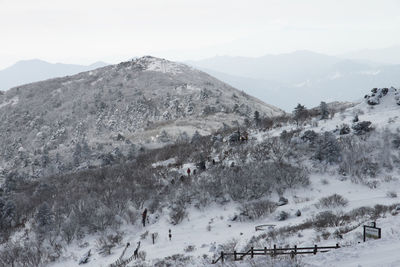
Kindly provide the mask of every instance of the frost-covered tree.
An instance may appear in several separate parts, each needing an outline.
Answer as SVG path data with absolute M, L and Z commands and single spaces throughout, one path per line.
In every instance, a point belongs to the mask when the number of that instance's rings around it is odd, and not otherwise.
M 44 227 L 48 226 L 52 224 L 54 219 L 54 216 L 52 212 L 51 208 L 47 202 L 43 202 L 39 207 L 36 216 L 36 221 L 39 227 Z
M 16 206 L 14 202 L 10 200 L 6 201 L 1 201 L 3 202 L 2 207 L 0 211 L 0 216 L 2 228 L 4 227 L 5 228 L 10 227 L 14 224 L 16 223 Z
M 320 110 L 321 116 L 321 120 L 324 120 L 329 118 L 329 115 L 330 113 L 328 109 L 328 106 L 325 101 L 324 103 L 323 100 L 320 104 L 319 108 Z
M 297 126 L 303 122 L 307 119 L 309 115 L 308 111 L 304 105 L 302 105 L 299 103 L 294 109 L 293 114 L 293 118 L 296 122 Z
M 328 163 L 332 163 L 339 162 L 341 158 L 340 149 L 340 147 L 335 135 L 330 132 L 325 132 L 318 138 L 317 142 L 316 149 L 314 156 L 314 158 L 319 160 L 320 161 L 324 161 Z
M 196 143 L 200 141 L 201 140 L 201 136 L 197 130 L 196 130 L 192 137 L 191 142 L 192 143 Z

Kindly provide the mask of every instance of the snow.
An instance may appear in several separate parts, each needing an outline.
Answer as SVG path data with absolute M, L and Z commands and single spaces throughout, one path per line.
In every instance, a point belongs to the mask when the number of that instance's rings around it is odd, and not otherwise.
M 304 258 L 302 259 L 309 267 L 318 266 L 334 267 L 338 266 L 345 267 L 351 267 L 355 266 L 364 267 L 374 267 L 378 266 L 385 267 L 391 267 L 400 266 L 400 256 L 399 252 L 400 248 L 400 241 L 398 237 L 400 233 L 400 223 L 398 217 L 393 216 L 381 219 L 377 221 L 377 227 L 382 228 L 382 239 L 376 240 L 368 240 L 364 243 L 358 243 L 333 251 L 323 254 L 318 254 L 312 257 Z M 362 226 L 356 230 L 361 236 L 362 230 Z
M 254 221 L 239 222 L 231 220 L 238 211 L 239 203 L 231 201 L 224 205 L 215 204 L 204 209 L 199 209 L 192 206 L 187 210 L 188 216 L 183 222 L 177 225 L 171 225 L 168 216 L 169 210 L 165 208 L 159 214 L 150 214 L 150 223 L 145 227 L 138 225 L 123 225 L 120 231 L 124 232 L 122 243 L 114 249 L 112 255 L 105 257 L 99 255 L 96 250 L 96 235 L 86 237 L 83 241 L 77 242 L 66 248 L 65 257 L 59 261 L 50 265 L 56 267 L 76 265 L 78 260 L 91 248 L 93 255 L 86 266 L 107 266 L 117 260 L 123 252 L 128 241 L 131 245 L 126 251 L 124 258 L 128 258 L 132 255 L 138 241 L 142 243 L 140 251 L 146 252 L 146 263 L 151 265 L 154 260 L 177 254 L 189 255 L 199 260 L 206 254 L 211 261 L 221 245 L 235 238 L 238 242 L 237 250 L 242 252 L 251 238 L 265 233 L 265 231 L 256 231 L 255 226 L 263 224 L 273 224 L 277 230 L 282 227 L 298 225 L 327 209 L 319 208 L 317 204 L 321 198 L 335 194 L 339 194 L 349 201 L 347 206 L 330 209 L 334 213 L 347 212 L 360 207 L 372 207 L 378 204 L 383 205 L 390 205 L 400 203 L 398 198 L 387 197 L 390 190 L 400 196 L 400 174 L 395 170 L 392 179 L 381 179 L 377 188 L 370 188 L 364 185 L 354 183 L 347 178 L 330 171 L 328 166 L 324 174 L 313 173 L 310 178 L 311 186 L 304 188 L 287 190 L 284 195 L 290 202 L 286 205 L 278 207 L 276 211 L 264 218 Z M 334 245 L 338 242 L 342 248 L 323 254 L 300 256 L 301 262 L 310 267 L 319 266 L 359 266 L 363 267 L 374 266 L 400 266 L 400 241 L 398 237 L 400 233 L 400 223 L 399 216 L 388 215 L 377 220 L 377 226 L 382 228 L 382 240 L 373 240 L 363 243 L 361 237 L 363 224 L 368 223 L 367 219 L 353 223 L 358 226 L 355 230 L 343 235 L 343 239 L 339 240 L 331 235 L 327 240 L 320 240 L 321 233 L 314 229 L 305 229 L 276 242 L 281 246 L 286 245 L 311 246 L 315 244 L 322 245 Z M 351 125 L 355 114 L 358 114 L 360 121 L 371 121 L 374 128 L 396 130 L 400 125 L 399 116 L 400 106 L 396 104 L 395 91 L 390 91 L 387 95 L 381 98 L 379 105 L 371 106 L 364 101 L 329 120 L 318 122 L 318 126 L 307 125 L 303 130 L 313 130 L 318 132 L 335 130 L 336 126 L 345 123 Z M 261 141 L 268 137 L 279 135 L 284 129 L 289 130 L 294 125 L 276 129 L 266 133 L 260 132 L 250 132 L 250 139 Z M 158 71 L 165 71 L 169 68 L 151 60 L 147 70 Z M 176 162 L 175 157 L 152 164 L 153 167 L 167 166 Z M 177 171 L 185 175 L 188 167 L 192 170 L 196 168 L 194 163 L 186 162 Z M 278 221 L 277 216 L 282 210 L 291 214 L 286 221 Z M 151 233 L 158 233 L 156 243 L 152 244 Z M 191 252 L 184 252 L 189 245 L 196 248 Z M 301 210 L 302 216 L 298 217 L 294 215 L 297 210 Z M 278 201 L 278 194 L 272 194 L 272 200 Z M 332 233 L 338 228 L 332 227 L 325 230 Z M 147 230 L 149 234 L 144 240 L 140 238 Z M 275 242 L 270 240 L 264 240 L 270 247 Z M 172 233 L 172 241 L 167 237 L 170 228 Z M 89 245 L 83 248 L 78 245 L 85 242 Z M 179 125 L 174 125 L 171 130 L 175 129 Z
M 164 209 L 162 213 L 157 215 L 160 219 L 150 218 L 151 224 L 145 227 L 138 225 L 125 225 L 121 230 L 125 233 L 122 245 L 115 250 L 113 255 L 106 257 L 102 257 L 96 254 L 86 266 L 105 266 L 115 261 L 122 252 L 126 243 L 136 244 L 138 240 L 142 242 L 141 250 L 146 252 L 146 263 L 150 265 L 152 261 L 176 254 L 190 255 L 199 260 L 204 255 L 208 255 L 210 260 L 215 257 L 221 245 L 235 238 L 238 243 L 237 250 L 242 251 L 251 238 L 271 230 L 256 231 L 255 226 L 265 224 L 275 225 L 275 229 L 300 224 L 319 213 L 328 209 L 320 208 L 316 205 L 321 198 L 335 194 L 339 194 L 349 201 L 345 207 L 329 209 L 335 213 L 347 212 L 360 207 L 372 207 L 378 204 L 383 205 L 390 205 L 399 203 L 399 199 L 390 197 L 386 194 L 390 191 L 400 195 L 400 176 L 395 172 L 393 178 L 386 181 L 382 179 L 377 188 L 370 188 L 364 185 L 354 183 L 345 177 L 329 172 L 329 168 L 324 174 L 312 174 L 310 178 L 311 183 L 309 187 L 292 190 L 287 190 L 284 196 L 290 200 L 288 204 L 280 207 L 274 212 L 266 217 L 255 221 L 241 222 L 231 220 L 238 211 L 240 204 L 232 201 L 222 206 L 214 205 L 205 209 L 188 208 L 188 218 L 178 225 L 172 225 L 168 219 L 168 210 Z M 377 226 L 382 228 L 382 239 L 362 242 L 362 225 L 369 222 L 367 220 L 351 223 L 359 227 L 344 235 L 340 241 L 332 236 L 326 240 L 322 240 L 318 237 L 321 233 L 313 229 L 305 229 L 283 240 L 277 241 L 279 246 L 287 245 L 310 246 L 317 244 L 321 246 L 340 244 L 342 248 L 326 253 L 320 253 L 316 255 L 297 256 L 303 264 L 310 267 L 321 266 L 358 266 L 362 267 L 375 266 L 400 266 L 400 241 L 398 237 L 400 233 L 400 221 L 397 216 L 388 215 L 377 220 Z M 335 129 L 337 125 L 344 123 L 351 125 L 354 114 L 359 114 L 359 119 L 372 121 L 374 127 L 396 129 L 400 124 L 398 119 L 400 106 L 398 106 L 392 92 L 386 97 L 382 98 L 380 104 L 373 107 L 364 102 L 346 110 L 343 114 L 337 114 L 332 120 L 320 121 L 318 127 L 306 126 L 304 130 L 326 131 Z M 69 266 L 75 263 L 78 258 L 82 256 L 84 251 L 75 245 L 68 248 L 69 260 L 54 264 L 53 267 Z M 250 133 L 251 139 L 260 141 L 272 135 L 278 135 L 284 129 L 280 128 L 267 133 L 258 132 Z M 155 163 L 153 167 L 166 166 L 175 162 L 174 157 L 164 161 Z M 195 169 L 195 165 L 191 163 L 186 163 L 177 171 L 185 175 L 187 168 Z M 286 221 L 278 221 L 277 216 L 282 210 L 291 214 Z M 84 250 L 94 249 L 95 237 L 91 237 L 87 241 L 91 245 Z M 126 253 L 126 259 L 131 255 L 136 245 L 132 245 Z M 156 244 L 152 244 L 151 233 L 158 233 Z M 141 240 L 140 235 L 147 231 L 150 233 L 146 239 Z M 185 248 L 190 245 L 196 248 L 191 252 L 185 252 Z M 168 239 L 168 229 L 172 230 L 172 241 Z M 273 240 L 265 240 L 270 247 L 274 244 Z M 301 210 L 302 216 L 294 216 L 297 210 Z M 332 227 L 327 229 L 332 234 L 336 228 Z M 273 195 L 272 200 L 278 201 L 278 195 Z M 393 123 L 388 123 L 388 118 L 392 118 Z M 247 266 L 245 261 L 242 266 Z
M 185 254 L 199 258 L 203 255 L 207 255 L 212 259 L 215 252 L 212 247 L 217 247 L 234 238 L 238 240 L 238 251 L 244 250 L 244 246 L 252 236 L 259 235 L 266 231 L 256 231 L 254 226 L 264 224 L 274 224 L 276 229 L 286 226 L 299 224 L 323 210 L 317 208 L 315 204 L 323 197 L 338 193 L 349 201 L 348 206 L 335 210 L 339 212 L 346 212 L 358 207 L 368 206 L 372 207 L 377 204 L 387 205 L 399 202 L 397 198 L 390 198 L 385 195 L 389 189 L 400 195 L 400 181 L 396 179 L 383 184 L 374 190 L 362 185 L 353 183 L 349 181 L 327 175 L 312 175 L 311 180 L 311 188 L 291 190 L 285 195 L 289 200 L 289 204 L 280 207 L 273 213 L 265 218 L 256 221 L 248 222 L 230 221 L 238 211 L 239 203 L 231 202 L 223 206 L 214 205 L 205 209 L 198 209 L 193 207 L 188 210 L 188 218 L 178 225 L 172 225 L 165 215 L 156 220 L 153 213 L 150 217 L 150 224 L 145 227 L 138 225 L 125 225 L 120 231 L 124 232 L 124 239 L 121 245 L 109 257 L 103 257 L 97 254 L 95 247 L 96 237 L 91 237 L 86 241 L 91 245 L 84 249 L 79 248 L 76 244 L 68 248 L 68 260 L 51 265 L 55 267 L 70 266 L 76 262 L 87 250 L 92 249 L 93 255 L 90 262 L 84 266 L 106 266 L 117 260 L 125 247 L 126 242 L 130 242 L 131 246 L 125 253 L 127 259 L 131 256 L 138 240 L 142 243 L 140 251 L 146 251 L 146 262 L 150 265 L 152 260 L 158 259 L 177 254 Z M 317 245 L 334 245 L 338 243 L 356 243 L 351 247 L 328 253 L 302 257 L 302 261 L 313 266 L 320 266 L 321 261 L 327 266 L 358 266 L 354 263 L 361 263 L 361 266 L 375 266 L 373 261 L 368 265 L 368 256 L 373 259 L 367 250 L 374 250 L 374 253 L 391 253 L 400 248 L 400 241 L 396 240 L 397 236 L 400 232 L 400 222 L 397 217 L 391 217 L 377 221 L 377 226 L 383 228 L 383 239 L 379 241 L 369 241 L 365 244 L 357 244 L 362 239 L 352 232 L 342 240 L 331 239 L 320 241 Z M 303 230 L 301 238 L 294 236 L 282 241 L 281 245 L 311 246 L 315 244 L 313 240 L 317 233 L 313 230 Z M 395 254 L 385 259 L 381 266 L 392 266 L 400 261 L 400 255 Z M 275 218 L 282 210 L 290 213 L 289 219 L 285 221 L 279 221 Z M 185 253 L 185 248 L 190 245 L 196 246 L 193 252 Z M 156 244 L 152 244 L 151 233 L 158 233 Z M 183 174 L 188 167 L 194 168 L 193 164 L 184 164 L 181 170 Z M 141 240 L 139 236 L 147 231 L 150 232 L 145 240 Z M 293 214 L 299 209 L 302 213 L 302 217 L 297 217 Z M 172 230 L 172 241 L 168 239 L 168 229 Z M 173 161 L 171 159 L 157 164 L 165 164 Z M 321 183 L 323 179 L 328 180 L 328 184 Z M 162 214 L 167 214 L 169 210 L 163 210 Z M 362 226 L 354 231 L 361 232 Z M 340 265 L 336 264 L 340 258 Z M 275 195 L 276 202 L 279 196 Z M 375 263 L 380 261 L 375 258 Z M 392 241 L 396 241 L 395 246 Z
M 2 103 L 0 103 L 0 108 L 2 108 L 8 105 L 14 106 L 15 105 L 19 102 L 19 98 L 18 96 L 14 96 L 14 97 L 8 100 L 9 101 L 5 101 Z
M 154 163 L 151 165 L 155 168 L 160 166 L 164 166 L 165 167 L 172 164 L 176 163 L 176 159 L 175 158 L 171 158 L 167 160 Z
M 150 57 L 144 57 L 140 59 L 137 60 L 144 61 L 147 63 L 146 71 L 153 71 L 165 73 L 169 73 L 173 74 L 182 73 L 182 69 L 181 71 L 182 64 L 177 63 L 165 60 L 166 59 L 161 59 Z

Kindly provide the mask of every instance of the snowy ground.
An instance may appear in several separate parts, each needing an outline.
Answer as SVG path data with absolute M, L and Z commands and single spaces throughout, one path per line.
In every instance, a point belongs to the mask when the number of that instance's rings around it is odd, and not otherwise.
M 364 243 L 362 242 L 356 244 L 323 254 L 319 254 L 311 257 L 305 257 L 301 260 L 309 266 L 317 266 L 334 267 L 338 266 L 345 267 L 351 267 L 355 266 L 360 267 L 379 267 L 377 266 L 395 267 L 400 266 L 400 241 L 399 237 L 400 233 L 400 222 L 399 217 L 389 216 L 389 217 L 381 219 L 377 221 L 377 226 L 382 228 L 382 239 L 378 240 L 370 240 Z M 357 229 L 357 231 L 361 233 L 362 229 Z
M 289 204 L 278 208 L 275 212 L 266 218 L 253 222 L 232 222 L 231 219 L 237 211 L 237 204 L 230 203 L 222 207 L 218 206 L 211 207 L 206 210 L 200 210 L 193 208 L 189 213 L 188 219 L 176 226 L 171 225 L 165 216 L 157 222 L 144 227 L 138 225 L 134 226 L 126 226 L 121 229 L 125 234 L 121 247 L 115 249 L 113 254 L 107 257 L 100 256 L 96 252 L 96 237 L 84 241 L 89 243 L 89 247 L 81 248 L 76 244 L 68 248 L 65 261 L 51 265 L 55 267 L 68 266 L 74 266 L 82 255 L 89 249 L 95 252 L 89 264 L 84 266 L 106 266 L 116 261 L 122 252 L 126 243 L 130 242 L 131 246 L 126 253 L 126 258 L 133 254 L 137 242 L 141 241 L 141 251 L 146 251 L 146 259 L 150 264 L 150 260 L 185 253 L 184 249 L 190 245 L 195 246 L 195 250 L 186 254 L 191 256 L 200 257 L 205 254 L 212 258 L 216 247 L 234 238 L 238 240 L 239 246 L 244 246 L 252 236 L 262 234 L 262 231 L 255 231 L 255 226 L 262 224 L 275 224 L 277 228 L 284 226 L 299 224 L 322 210 L 318 209 L 315 205 L 321 197 L 328 196 L 334 193 L 339 193 L 349 201 L 348 205 L 341 210 L 346 211 L 363 206 L 373 206 L 377 204 L 391 204 L 400 202 L 397 198 L 386 197 L 387 190 L 396 191 L 400 196 L 400 181 L 396 180 L 383 184 L 377 189 L 371 189 L 363 185 L 354 184 L 347 180 L 343 181 L 332 177 L 322 177 L 314 175 L 311 179 L 311 189 L 294 190 L 287 195 L 289 199 Z M 354 245 L 335 252 L 327 253 L 322 255 L 302 257 L 302 261 L 313 266 L 321 266 L 322 260 L 326 266 L 358 266 L 354 263 L 359 263 L 363 266 L 397 266 L 392 264 L 400 262 L 400 254 L 393 254 L 396 248 L 400 248 L 400 242 L 397 237 L 400 233 L 400 217 L 389 215 L 389 217 L 377 221 L 377 226 L 383 228 L 383 239 L 378 241 L 371 241 L 365 244 L 357 244 L 361 241 L 362 226 L 348 234 L 341 240 L 332 239 L 322 240 L 315 244 L 322 245 L 333 245 L 338 242 L 345 245 Z M 314 245 L 318 233 L 313 230 L 303 230 L 300 237 L 294 236 L 277 245 L 290 245 L 307 246 Z M 288 220 L 281 222 L 276 219 L 277 214 L 284 209 L 292 215 Z M 372 249 L 375 254 L 387 255 L 384 262 L 370 254 Z M 368 262 L 367 257 L 383 263 L 383 265 L 376 265 Z M 151 233 L 158 233 L 156 244 L 152 244 Z M 299 209 L 303 212 L 301 217 L 294 216 L 294 212 Z M 150 232 L 144 240 L 139 237 L 146 231 Z M 170 228 L 172 233 L 172 241 L 168 240 L 168 232 Z M 328 179 L 328 184 L 321 183 L 322 179 Z M 337 265 L 338 257 L 343 264 Z
M 50 266 L 56 267 L 67 266 L 76 266 L 79 258 L 91 248 L 94 255 L 86 266 L 107 266 L 116 261 L 121 254 L 127 242 L 132 244 L 125 254 L 126 259 L 132 255 L 138 241 L 142 244 L 140 250 L 146 252 L 146 263 L 151 265 L 152 260 L 178 254 L 189 255 L 199 259 L 204 255 L 208 256 L 210 262 L 219 246 L 233 239 L 237 239 L 238 243 L 237 250 L 241 251 L 250 239 L 263 233 L 263 231 L 255 231 L 255 226 L 263 224 L 274 224 L 276 229 L 285 226 L 293 226 L 301 223 L 324 210 L 315 205 L 322 197 L 326 197 L 336 193 L 348 200 L 348 204 L 344 207 L 334 209 L 333 212 L 347 212 L 359 207 L 372 207 L 377 204 L 385 205 L 398 204 L 400 200 L 396 197 L 389 197 L 387 193 L 392 192 L 400 196 L 400 175 L 396 169 L 391 174 L 391 179 L 382 179 L 378 187 L 372 189 L 364 185 L 354 183 L 344 177 L 339 176 L 333 172 L 329 176 L 329 170 L 323 175 L 313 174 L 310 178 L 311 184 L 308 188 L 292 190 L 285 193 L 285 197 L 289 199 L 289 204 L 278 208 L 274 213 L 261 220 L 249 222 L 235 222 L 231 220 L 238 210 L 239 203 L 231 202 L 223 206 L 213 206 L 203 210 L 199 210 L 193 207 L 188 212 L 188 218 L 176 226 L 171 225 L 167 218 L 168 211 L 164 210 L 159 219 L 145 227 L 126 225 L 120 231 L 124 231 L 124 238 L 120 247 L 113 250 L 113 254 L 107 257 L 100 256 L 96 251 L 96 236 L 80 242 L 88 242 L 88 247 L 80 248 L 76 243 L 67 248 L 64 259 Z M 307 266 L 358 266 L 362 267 L 373 266 L 400 266 L 400 215 L 394 216 L 389 214 L 384 218 L 380 218 L 377 222 L 377 227 L 382 227 L 382 239 L 362 242 L 362 225 L 370 221 L 360 221 L 354 223 L 360 225 L 355 230 L 343 235 L 343 239 L 335 239 L 332 234 L 327 240 L 321 238 L 321 233 L 313 229 L 302 230 L 277 244 L 281 246 L 288 245 L 309 246 L 317 244 L 322 246 L 340 244 L 343 248 L 323 254 L 299 256 L 301 262 Z M 372 121 L 374 127 L 383 129 L 387 127 L 393 131 L 400 126 L 399 115 L 399 107 L 390 97 L 379 105 L 372 107 L 362 103 L 348 110 L 341 114 L 337 114 L 332 120 L 320 121 L 317 127 L 305 127 L 317 131 L 335 130 L 335 126 L 344 123 L 351 125 L 355 114 L 359 114 L 360 121 L 367 120 Z M 277 135 L 283 130 L 281 128 L 268 133 L 254 134 L 250 137 L 260 140 L 269 135 Z M 285 221 L 277 221 L 277 215 L 282 211 L 287 211 L 291 216 Z M 151 240 L 151 233 L 157 233 L 158 237 L 154 246 Z M 184 174 L 188 167 L 195 168 L 187 162 L 180 171 Z M 175 161 L 172 159 L 153 166 L 164 166 Z M 189 245 L 195 248 L 192 252 L 184 252 Z M 294 214 L 298 210 L 302 211 L 302 216 L 297 218 Z M 327 229 L 331 234 L 337 229 L 333 227 Z M 172 232 L 172 241 L 168 237 L 169 228 Z M 147 231 L 150 233 L 144 238 L 139 237 Z M 273 244 L 272 240 L 265 240 L 266 244 Z M 276 194 L 273 200 L 279 200 Z

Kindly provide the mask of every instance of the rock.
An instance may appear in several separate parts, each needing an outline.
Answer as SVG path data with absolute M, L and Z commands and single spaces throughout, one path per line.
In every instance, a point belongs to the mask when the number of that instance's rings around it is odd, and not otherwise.
M 285 197 L 280 197 L 280 198 L 277 204 L 278 206 L 282 206 L 288 204 L 288 199 L 284 198 Z
M 79 262 L 79 266 L 81 264 L 85 264 L 89 262 L 91 254 L 91 250 L 88 251 L 88 252 L 83 255 Z
M 287 212 L 283 211 L 282 210 L 278 216 L 278 220 L 281 221 L 283 221 L 287 219 L 289 216 L 289 214 Z

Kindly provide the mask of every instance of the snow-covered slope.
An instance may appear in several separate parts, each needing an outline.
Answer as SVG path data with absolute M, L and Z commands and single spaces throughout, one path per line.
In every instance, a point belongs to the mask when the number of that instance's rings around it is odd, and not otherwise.
M 146 260 L 133 262 L 132 266 L 151 266 L 157 263 L 170 264 L 177 266 L 216 266 L 211 264 L 212 259 L 218 257 L 220 251 L 228 248 L 227 243 L 233 245 L 236 251 L 241 252 L 248 250 L 249 244 L 259 247 L 270 247 L 274 244 L 285 246 L 311 247 L 315 244 L 330 246 L 340 243 L 341 248 L 327 253 L 314 255 L 296 256 L 295 262 L 280 256 L 273 258 L 261 256 L 235 263 L 228 261 L 229 266 L 351 266 L 399 266 L 400 256 L 397 251 L 400 246 L 398 236 L 400 232 L 399 215 L 395 212 L 379 212 L 380 207 L 395 207 L 399 202 L 397 197 L 400 193 L 400 173 L 396 169 L 389 173 L 380 173 L 375 179 L 376 183 L 368 184 L 354 181 L 351 177 L 337 172 L 334 165 L 309 166 L 314 170 L 310 178 L 310 183 L 307 187 L 286 190 L 284 194 L 290 203 L 279 207 L 275 211 L 261 219 L 240 221 L 234 219 L 239 213 L 241 203 L 231 202 L 221 205 L 214 204 L 204 209 L 191 208 L 183 222 L 177 225 L 171 225 L 165 210 L 154 216 L 162 216 L 145 227 L 136 225 L 123 228 L 125 241 L 134 244 L 140 240 L 142 245 L 141 249 L 146 255 Z M 331 119 L 318 121 L 318 125 L 314 124 L 306 125 L 300 133 L 300 137 L 307 129 L 319 132 L 329 131 L 334 133 L 339 140 L 342 136 L 335 127 L 344 123 L 353 124 L 354 116 L 358 115 L 359 121 L 369 120 L 377 132 L 386 129 L 394 131 L 400 128 L 400 122 L 398 118 L 400 107 L 397 102 L 398 91 L 394 88 L 373 90 L 372 94 L 378 95 L 383 91 L 379 100 L 379 104 L 373 105 L 368 104 L 368 97 L 361 103 L 342 112 Z M 345 223 L 338 221 L 336 226 L 330 226 L 321 228 L 306 226 L 291 231 L 287 230 L 279 234 L 280 229 L 295 227 L 314 220 L 322 212 L 329 212 L 343 219 Z M 372 220 L 376 221 L 378 227 L 382 228 L 382 239 L 363 243 L 362 238 L 363 224 L 369 224 Z M 256 146 L 272 136 L 296 126 L 292 125 L 266 132 L 250 131 L 250 138 Z M 105 266 L 117 260 L 124 248 L 124 243 L 109 257 L 94 256 L 86 266 Z M 82 249 L 76 246 L 67 248 L 66 259 L 50 266 L 58 267 L 73 265 L 82 253 Z M 321 199 L 338 193 L 346 202 L 342 205 L 325 207 L 321 206 Z M 194 164 L 187 163 L 176 170 L 183 175 L 187 168 L 196 168 Z M 265 224 L 274 225 L 273 229 L 266 229 L 262 231 L 256 231 L 255 226 Z M 153 167 L 164 166 L 176 162 L 173 158 L 153 165 Z M 151 233 L 158 233 L 156 244 L 152 244 Z M 89 241 L 89 247 L 95 247 L 96 237 L 92 237 Z M 286 212 L 289 217 L 285 220 L 279 220 L 281 212 Z M 278 193 L 273 193 L 269 198 L 277 202 L 279 197 Z M 168 229 L 172 229 L 172 240 L 168 238 Z M 354 216 L 347 222 L 346 216 Z M 294 215 L 300 210 L 301 216 Z M 222 164 L 229 165 L 230 160 Z M 132 254 L 134 247 L 127 254 Z M 378 214 L 376 220 L 373 214 Z
M 173 141 L 178 137 L 191 137 L 196 130 L 203 134 L 207 134 L 226 125 L 232 126 L 252 117 L 255 110 L 266 116 L 281 115 L 283 111 L 235 89 L 203 72 L 197 70 L 183 64 L 168 61 L 163 59 L 148 56 L 109 66 L 71 76 L 43 81 L 13 88 L 0 95 L 0 167 L 3 171 L 2 176 L 14 170 L 33 177 L 111 163 L 122 156 L 127 156 L 129 150 L 135 150 L 134 144 L 142 146 Z

